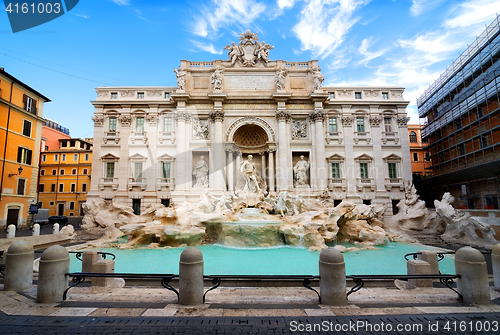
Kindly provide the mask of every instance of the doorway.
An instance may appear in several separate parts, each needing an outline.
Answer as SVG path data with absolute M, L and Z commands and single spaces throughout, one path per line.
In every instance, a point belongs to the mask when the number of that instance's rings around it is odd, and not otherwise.
M 63 216 L 64 216 L 65 203 L 59 203 L 58 206 L 58 214 L 56 215 Z
M 19 217 L 19 208 L 10 208 L 8 209 L 7 218 L 7 227 L 12 224 L 13 226 L 14 224 L 17 228 L 17 225 Z

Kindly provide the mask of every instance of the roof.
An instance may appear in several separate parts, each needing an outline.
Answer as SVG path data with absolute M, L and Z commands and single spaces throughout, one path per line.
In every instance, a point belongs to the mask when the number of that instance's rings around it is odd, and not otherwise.
M 37 95 L 45 100 L 45 102 L 50 102 L 51 100 L 47 97 L 42 94 L 26 84 L 22 82 L 8 73 L 2 68 L 0 68 L 0 75 L 4 75 L 15 83 Z

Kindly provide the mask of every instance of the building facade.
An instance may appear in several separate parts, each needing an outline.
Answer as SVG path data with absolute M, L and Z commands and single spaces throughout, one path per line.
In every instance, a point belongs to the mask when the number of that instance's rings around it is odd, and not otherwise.
M 420 117 L 427 117 L 427 123 L 422 132 L 423 139 L 429 142 L 428 149 L 431 153 L 433 177 L 426 180 L 423 186 L 434 190 L 439 199 L 445 191 L 451 192 L 458 201 L 457 207 L 472 209 L 498 209 L 500 188 L 499 184 L 500 166 L 500 99 L 499 95 L 500 81 L 500 24 L 498 16 L 486 29 L 417 101 Z
M 59 149 L 59 139 L 71 139 L 70 133 L 68 128 L 63 127 L 56 122 L 48 119 L 46 119 L 42 127 L 41 151 L 55 150 Z
M 82 204 L 86 202 L 87 193 L 90 188 L 92 161 L 92 144 L 88 141 L 76 138 L 59 139 L 59 149 L 46 151 L 41 154 L 39 186 L 38 187 L 39 195 L 38 199 L 39 207 L 49 209 L 49 215 L 83 216 Z
M 357 203 L 391 203 L 404 197 L 404 180 L 411 180 L 411 163 L 408 139 L 406 107 L 402 87 L 322 87 L 323 77 L 316 61 L 300 62 L 272 61 L 267 57 L 270 46 L 259 42 L 257 35 L 249 32 L 241 35 L 239 44 L 228 45 L 229 60 L 204 62 L 181 61 L 180 69 L 175 69 L 178 87 L 97 87 L 97 99 L 92 102 L 95 108 L 94 123 L 94 154 L 92 164 L 93 177 L 88 198 L 106 198 L 133 207 L 137 214 L 150 203 L 196 202 L 208 188 L 213 194 L 234 193 L 244 185 L 241 172 L 242 163 L 251 155 L 258 171 L 261 185 L 272 195 L 282 191 L 312 197 L 327 189 L 335 200 L 347 199 Z
M 8 225 L 12 224 L 19 228 L 26 228 L 28 224 L 29 206 L 36 203 L 37 194 L 36 190 L 38 173 L 38 162 L 40 150 L 43 107 L 44 103 L 50 101 L 47 97 L 20 81 L 0 68 L 0 187 L 0 229 L 5 229 Z
M 430 153 L 427 148 L 429 144 L 422 141 L 421 131 L 423 126 L 419 125 L 408 124 L 408 131 L 410 150 L 412 172 L 413 174 L 413 179 L 418 178 L 424 177 L 432 175 L 432 171 L 430 167 L 431 166 Z

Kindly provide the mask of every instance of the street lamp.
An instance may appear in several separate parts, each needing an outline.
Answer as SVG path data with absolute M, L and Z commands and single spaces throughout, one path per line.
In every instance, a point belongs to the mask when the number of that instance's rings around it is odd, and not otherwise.
M 22 166 L 21 165 L 18 169 L 18 174 L 9 174 L 8 177 L 10 177 L 14 176 L 19 175 L 21 174 L 23 170 Z

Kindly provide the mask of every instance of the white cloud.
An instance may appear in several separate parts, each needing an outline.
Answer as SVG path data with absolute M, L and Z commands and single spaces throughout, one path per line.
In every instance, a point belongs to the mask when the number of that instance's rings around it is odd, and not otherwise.
M 126 5 L 124 6 L 128 6 L 130 4 L 130 0 L 110 0 L 113 2 L 121 6 Z
M 207 44 L 195 41 L 191 41 L 198 49 L 208 52 L 212 54 L 222 54 L 222 50 L 218 50 L 212 45 L 214 44 Z
M 76 14 L 76 16 L 81 17 L 87 19 L 91 18 L 90 17 L 82 14 Z
M 471 0 L 469 1 L 465 1 L 461 4 L 453 8 L 451 12 L 453 16 L 444 22 L 444 27 L 449 29 L 460 28 L 466 28 L 475 25 L 482 24 L 488 24 L 493 21 L 500 9 L 500 0 Z M 484 30 L 484 26 L 479 27 L 480 31 Z
M 452 32 L 427 32 L 429 33 L 418 35 L 414 39 L 406 40 L 402 39 L 398 41 L 401 47 L 411 50 L 410 57 L 413 58 L 413 61 L 420 64 L 425 63 L 429 65 L 449 58 L 450 54 L 453 54 L 455 51 L 463 49 L 466 45 L 466 40 L 465 42 L 462 36 Z
M 368 50 L 373 43 L 372 38 L 366 38 L 368 39 L 363 39 L 363 40 L 358 50 L 359 53 L 365 57 L 356 64 L 361 64 L 365 63 L 365 64 L 371 60 L 382 56 L 388 51 L 388 48 L 383 49 L 378 51 L 370 51 Z
M 299 22 L 294 26 L 293 30 L 302 43 L 302 49 L 312 51 L 313 55 L 317 56 L 324 57 L 332 53 L 335 49 L 341 45 L 348 31 L 359 19 L 353 17 L 354 12 L 368 3 L 371 0 L 308 0 L 307 3 L 301 13 L 302 16 Z
M 296 2 L 300 0 L 278 0 L 277 3 L 279 8 L 282 9 L 293 8 Z
M 425 12 L 431 11 L 432 10 L 440 6 L 444 1 L 445 0 L 413 0 L 412 5 L 410 8 L 411 13 L 415 16 L 418 16 Z
M 236 23 L 246 26 L 252 22 L 266 10 L 265 4 L 252 0 L 213 0 L 210 6 L 206 6 L 201 10 L 203 14 L 197 17 L 191 27 L 192 33 L 199 36 L 206 37 L 210 34 L 216 34 L 221 27 L 226 27 Z

